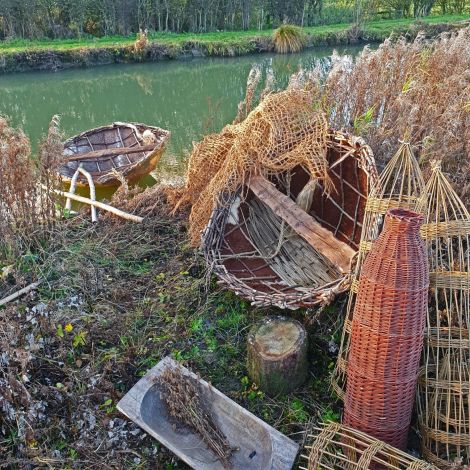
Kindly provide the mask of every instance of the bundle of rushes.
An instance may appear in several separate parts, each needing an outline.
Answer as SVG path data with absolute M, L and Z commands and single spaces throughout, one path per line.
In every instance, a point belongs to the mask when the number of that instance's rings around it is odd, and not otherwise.
M 204 392 L 195 379 L 184 374 L 180 371 L 175 369 L 167 369 L 158 377 L 158 385 L 161 391 L 161 396 L 170 417 L 174 419 L 176 425 L 180 424 L 186 426 L 200 436 L 202 440 L 217 457 L 220 461 L 224 469 L 228 469 L 232 468 L 230 461 L 232 453 L 232 449 L 226 438 L 219 429 L 213 417 L 204 401 Z

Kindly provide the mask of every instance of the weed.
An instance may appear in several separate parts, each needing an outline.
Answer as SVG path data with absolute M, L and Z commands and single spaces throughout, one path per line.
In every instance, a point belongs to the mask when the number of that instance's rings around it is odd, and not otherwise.
M 273 32 L 273 39 L 274 45 L 276 52 L 280 53 L 299 52 L 305 46 L 306 40 L 305 34 L 301 28 L 297 26 L 288 24 L 283 24 Z
M 310 418 L 309 415 L 305 409 L 305 407 L 301 400 L 295 398 L 290 402 L 289 407 L 289 413 L 292 420 L 300 423 L 304 423 L 308 422 Z
M 331 408 L 327 407 L 323 412 L 321 418 L 322 422 L 326 423 L 329 422 L 339 422 L 340 417 L 339 413 L 332 410 Z

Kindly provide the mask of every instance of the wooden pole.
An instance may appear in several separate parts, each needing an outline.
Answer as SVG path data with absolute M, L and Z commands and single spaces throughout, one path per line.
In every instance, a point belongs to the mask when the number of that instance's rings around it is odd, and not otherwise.
M 305 240 L 314 248 L 328 259 L 341 273 L 347 273 L 350 269 L 350 262 L 355 252 L 349 245 L 335 238 L 334 234 L 323 227 L 302 209 L 289 197 L 279 191 L 274 184 L 261 175 L 251 176 L 249 182 L 249 186 L 258 199 L 267 205 L 275 214 L 281 218 L 300 236 Z
M 10 295 L 1 300 L 0 301 L 0 306 L 3 306 L 12 301 L 23 295 L 24 295 L 37 288 L 37 287 L 44 281 L 40 280 L 29 285 Z
M 112 213 L 124 219 L 140 223 L 144 220 L 142 217 L 127 213 L 119 209 L 113 207 L 107 204 L 97 201 L 93 201 L 88 198 L 74 194 L 56 189 L 52 189 L 53 192 L 64 197 L 83 203 L 91 205 Z

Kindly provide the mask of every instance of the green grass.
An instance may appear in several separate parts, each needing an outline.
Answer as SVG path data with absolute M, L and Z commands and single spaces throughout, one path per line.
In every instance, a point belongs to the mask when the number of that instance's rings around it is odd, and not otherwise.
M 17 422 L 13 419 L 3 424 L 7 432 L 0 431 L 0 443 L 6 463 L 29 460 L 28 450 L 33 446 L 44 459 L 54 458 L 58 450 L 65 468 L 102 467 L 132 468 L 187 469 L 162 447 L 153 453 L 156 441 L 127 432 L 115 445 L 120 449 L 125 441 L 130 454 L 114 454 L 109 434 L 113 434 L 117 425 L 131 431 L 130 423 L 116 425 L 110 428 L 109 420 L 125 419 L 116 409 L 117 402 L 148 370 L 168 355 L 184 363 L 238 403 L 281 431 L 298 440 L 309 425 L 324 417 L 332 419 L 338 417 L 338 403 L 329 390 L 329 373 L 335 357 L 329 352 L 330 330 L 336 330 L 337 307 L 328 307 L 315 328 L 309 327 L 310 353 L 309 357 L 310 373 L 307 383 L 293 393 L 282 397 L 269 397 L 249 379 L 246 367 L 246 343 L 249 329 L 268 313 L 277 314 L 275 309 L 259 310 L 231 292 L 217 287 L 214 279 L 207 283 L 203 261 L 187 244 L 185 222 L 162 211 L 147 219 L 145 224 L 117 223 L 102 220 L 97 227 L 84 220 L 72 219 L 63 226 L 41 256 L 29 253 L 17 258 L 12 273 L 13 281 L 27 283 L 41 275 L 47 279 L 34 300 L 27 296 L 8 306 L 9 310 L 0 320 L 0 332 L 8 322 L 20 349 L 31 337 L 45 346 L 28 360 L 28 381 L 25 385 L 32 403 L 48 403 L 45 413 L 46 423 L 30 421 L 27 447 L 19 436 Z M 90 414 L 94 416 L 98 425 L 92 433 L 85 434 L 74 424 Z M 48 313 L 33 322 L 25 318 L 32 306 L 43 302 Z M 0 335 L 0 350 L 9 357 L 17 353 L 4 335 Z M 18 361 L 9 360 L 6 372 L 8 377 L 20 376 Z M 17 411 L 31 405 L 16 395 L 8 398 Z M 0 299 L 16 288 L 0 279 Z M 140 467 L 135 467 L 135 456 L 140 458 Z M 301 312 L 296 314 L 298 320 L 305 319 Z
M 136 38 L 134 35 L 130 37 L 118 36 L 96 38 L 57 40 L 46 39 L 33 41 L 25 40 L 0 41 L 0 52 L 14 53 L 32 50 L 68 50 L 80 48 L 100 47 L 101 48 L 132 45 Z M 149 40 L 170 45 L 193 41 L 200 43 L 230 43 L 249 40 L 258 37 L 271 37 L 273 30 L 250 30 L 246 31 L 231 31 L 194 34 L 196 33 L 149 33 Z M 365 32 L 387 35 L 398 30 L 400 31 L 410 26 L 416 21 L 413 17 L 409 19 L 385 20 L 372 21 L 365 24 Z M 345 31 L 352 25 L 347 23 L 328 25 L 304 28 L 305 33 L 313 38 L 322 36 L 329 33 L 336 33 Z M 454 22 L 464 20 L 470 20 L 470 15 L 445 15 L 443 16 L 432 16 L 420 19 L 427 24 Z

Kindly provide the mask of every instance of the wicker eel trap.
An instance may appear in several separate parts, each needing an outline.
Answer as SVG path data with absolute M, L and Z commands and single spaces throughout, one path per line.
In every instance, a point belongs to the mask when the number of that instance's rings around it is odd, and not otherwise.
M 359 246 L 362 224 L 369 188 L 377 183 L 378 177 L 371 149 L 359 138 L 340 132 L 332 132 L 328 140 L 328 174 L 333 188 L 327 191 L 320 180 L 316 180 L 306 212 L 294 202 L 307 184 L 311 184 L 307 171 L 300 165 L 285 173 L 251 177 L 249 183 L 232 193 L 222 195 L 202 236 L 202 244 L 208 266 L 212 268 L 219 280 L 239 295 L 259 306 L 274 306 L 291 309 L 329 303 L 335 295 L 348 289 L 351 263 Z
M 394 470 L 438 470 L 435 466 L 418 459 L 387 444 L 353 428 L 337 423 L 329 423 L 320 428 L 315 428 L 315 435 L 309 436 L 312 444 L 306 446 L 306 452 L 302 456 L 303 460 L 299 468 L 303 470 L 365 470 L 372 469 L 377 470 L 381 469 Z

